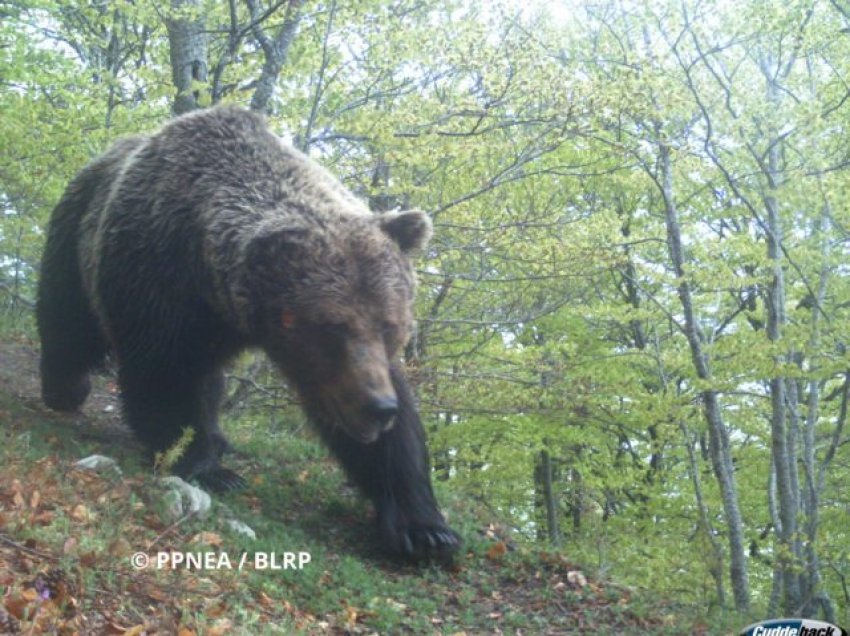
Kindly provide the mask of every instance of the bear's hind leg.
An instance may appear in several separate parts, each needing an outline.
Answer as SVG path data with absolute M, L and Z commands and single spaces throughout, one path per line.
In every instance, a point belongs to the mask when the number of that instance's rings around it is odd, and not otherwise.
M 349 476 L 374 503 L 382 539 L 391 553 L 415 561 L 428 560 L 449 561 L 459 548 L 462 540 L 447 524 L 439 508 L 431 485 L 429 460 L 425 443 L 425 434 L 407 383 L 400 371 L 392 367 L 391 376 L 398 400 L 398 411 L 395 424 L 372 444 L 363 444 L 346 435 L 340 428 L 318 422 L 322 436 L 340 460 Z
M 84 171 L 69 186 L 53 212 L 42 258 L 36 312 L 37 321 L 41 344 L 41 363 L 42 397 L 47 407 L 62 411 L 75 411 L 83 404 L 90 390 L 89 371 L 103 362 L 107 347 L 98 323 L 84 290 L 78 254 L 79 226 L 98 180 L 96 172 Z
M 67 266 L 71 272 L 58 272 L 60 264 L 55 261 L 45 261 L 42 272 L 37 309 L 37 320 L 41 343 L 41 355 L 40 366 L 43 402 L 50 408 L 60 411 L 75 411 L 82 405 L 90 391 L 89 371 L 103 363 L 107 348 L 97 320 L 90 308 L 82 288 L 79 276 L 74 270 L 77 262 L 74 258 Z
M 88 347 L 81 346 L 82 338 L 76 339 L 69 335 L 67 341 L 50 342 L 48 338 L 42 338 L 42 351 L 40 365 L 43 401 L 50 408 L 57 411 L 70 412 L 78 410 L 86 400 L 91 388 L 89 372 L 103 362 L 106 348 L 102 343 L 93 344 Z

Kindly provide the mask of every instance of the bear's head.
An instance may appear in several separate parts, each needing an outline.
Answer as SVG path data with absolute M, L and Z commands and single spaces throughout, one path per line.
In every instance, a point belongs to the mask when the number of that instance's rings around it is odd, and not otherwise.
M 370 444 L 393 425 L 398 403 L 390 376 L 390 365 L 397 359 L 411 335 L 415 282 L 409 255 L 425 246 L 432 232 L 429 217 L 418 210 L 377 215 L 351 215 L 332 220 L 306 218 L 302 224 L 258 232 L 248 249 L 253 292 L 254 322 L 261 345 L 299 393 L 309 414 L 333 426 L 339 426 L 355 440 Z

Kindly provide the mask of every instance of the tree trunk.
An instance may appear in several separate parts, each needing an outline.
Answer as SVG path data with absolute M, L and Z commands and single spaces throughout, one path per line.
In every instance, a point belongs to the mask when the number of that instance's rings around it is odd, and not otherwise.
M 535 480 L 538 492 L 538 505 L 545 510 L 546 530 L 545 534 L 538 532 L 539 537 L 545 536 L 551 544 L 558 545 L 561 538 L 558 511 L 559 507 L 553 486 L 553 470 L 551 456 L 547 450 L 542 450 L 539 454 L 535 472 Z
M 819 418 L 821 385 L 813 376 L 807 384 L 808 390 L 805 421 L 802 432 L 803 451 L 802 460 L 805 487 L 801 491 L 801 504 L 806 541 L 804 552 L 805 565 L 801 592 L 805 601 L 800 615 L 806 617 L 815 616 L 818 605 L 822 610 L 824 619 L 835 624 L 835 608 L 829 596 L 823 588 L 816 542 L 819 525 L 820 490 L 818 486 L 816 475 L 815 430 Z M 820 351 L 820 319 L 829 276 L 827 261 L 829 242 L 825 232 L 832 214 L 825 196 L 821 214 L 814 224 L 812 234 L 817 240 L 822 263 L 814 305 L 811 309 L 811 336 L 809 342 L 811 352 Z M 810 361 L 810 371 L 814 374 L 820 362 L 814 357 Z M 803 382 L 799 381 L 799 393 L 803 393 Z
M 246 0 L 252 22 L 252 28 L 254 35 L 264 54 L 264 62 L 260 77 L 257 82 L 250 106 L 252 110 L 260 112 L 268 112 L 270 108 L 270 101 L 279 76 L 287 57 L 289 49 L 297 33 L 301 16 L 302 0 L 289 0 L 282 23 L 275 34 L 271 37 L 265 32 L 260 23 L 262 19 L 261 12 L 256 0 Z
M 177 91 L 173 106 L 173 113 L 178 115 L 200 107 L 200 94 L 196 82 L 207 83 L 207 65 L 208 45 L 201 0 L 171 0 L 172 12 L 177 15 L 167 20 L 173 83 Z
M 684 424 L 680 423 L 680 429 L 683 434 L 686 444 L 692 483 L 699 513 L 699 530 L 704 536 L 711 548 L 711 555 L 706 555 L 709 560 L 708 570 L 715 583 L 715 591 L 719 607 L 724 607 L 726 602 L 726 596 L 723 578 L 723 571 L 724 555 L 722 547 L 716 536 L 708 509 L 704 499 L 697 457 L 694 448 L 694 442 L 690 433 Z
M 769 380 L 771 404 L 771 415 L 770 419 L 772 460 L 776 474 L 778 514 L 782 529 L 777 529 L 778 546 L 775 565 L 780 571 L 783 588 L 783 611 L 789 615 L 795 615 L 799 610 L 801 598 L 797 576 L 795 569 L 797 564 L 795 539 L 797 531 L 798 499 L 796 485 L 796 440 L 789 434 L 787 409 L 789 398 L 787 379 L 781 375 L 777 375 Z M 771 279 L 768 285 L 766 302 L 767 314 L 766 334 L 770 341 L 776 343 L 782 339 L 782 332 L 785 322 L 785 286 L 781 247 L 783 238 L 783 231 L 776 194 L 782 180 L 780 165 L 781 140 L 774 133 L 770 140 L 766 166 L 767 190 L 764 196 L 766 214 L 767 254 L 771 269 Z M 779 89 L 769 69 L 774 65 L 764 61 L 761 66 L 767 80 L 767 98 L 771 105 L 779 105 Z M 787 362 L 786 356 L 776 355 L 775 366 L 779 370 Z
M 570 482 L 571 486 L 570 507 L 573 534 L 577 536 L 581 529 L 582 514 L 584 507 L 584 491 L 582 473 L 574 467 L 570 469 Z
M 749 608 L 749 586 L 743 534 L 743 528 L 729 443 L 729 435 L 723 420 L 717 393 L 713 390 L 707 389 L 700 393 L 709 434 L 709 452 L 714 472 L 720 487 L 726 519 L 728 539 L 730 548 L 730 575 L 736 609 L 743 612 Z M 697 375 L 702 380 L 710 381 L 712 376 L 708 360 L 703 349 L 703 336 L 696 319 L 690 287 L 686 277 L 678 213 L 673 192 L 673 179 L 669 145 L 659 141 L 659 151 L 660 185 L 664 201 L 668 248 L 678 284 L 677 290 L 684 314 L 684 329 Z M 657 138 L 662 139 L 661 131 L 657 130 Z

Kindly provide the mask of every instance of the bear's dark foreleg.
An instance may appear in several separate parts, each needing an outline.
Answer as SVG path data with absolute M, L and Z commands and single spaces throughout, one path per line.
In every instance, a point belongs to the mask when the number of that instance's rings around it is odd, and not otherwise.
M 193 428 L 193 438 L 173 468 L 174 473 L 186 479 L 196 479 L 203 487 L 220 492 L 244 486 L 242 478 L 234 472 L 219 465 L 221 455 L 231 447 L 218 426 L 218 410 L 224 386 L 223 375 L 218 369 L 201 375 L 199 379 L 183 374 L 168 374 L 168 364 L 148 365 L 147 373 L 139 368 L 120 368 L 119 374 L 126 419 L 136 435 L 153 452 L 165 451 L 179 439 L 186 427 Z
M 232 447 L 219 426 L 219 411 L 225 390 L 225 381 L 223 372 L 216 370 L 209 373 L 205 378 L 201 386 L 201 401 L 202 411 L 200 420 L 203 430 L 208 438 L 215 453 L 220 457 L 225 453 L 232 451 Z
M 449 560 L 460 547 L 460 538 L 447 524 L 436 502 L 431 483 L 429 459 L 425 443 L 425 434 L 406 380 L 398 369 L 391 368 L 391 376 L 398 400 L 398 410 L 395 425 L 372 444 L 364 444 L 349 437 L 338 427 L 319 426 L 323 437 L 340 460 L 347 473 L 362 491 L 373 501 L 382 538 L 391 553 L 413 560 Z

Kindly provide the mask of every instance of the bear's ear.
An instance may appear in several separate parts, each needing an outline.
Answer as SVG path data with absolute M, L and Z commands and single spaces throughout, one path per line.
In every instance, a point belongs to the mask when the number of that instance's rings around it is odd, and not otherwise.
M 432 222 L 425 212 L 417 210 L 394 212 L 382 214 L 379 221 L 381 229 L 398 244 L 404 254 L 414 251 L 424 249 L 431 237 L 432 231 Z

